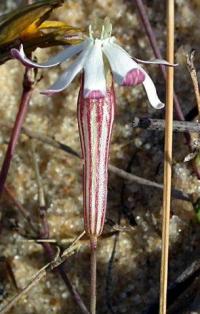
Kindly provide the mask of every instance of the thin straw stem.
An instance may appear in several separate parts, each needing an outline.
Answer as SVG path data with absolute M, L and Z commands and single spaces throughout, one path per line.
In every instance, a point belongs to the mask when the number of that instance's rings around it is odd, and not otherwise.
M 90 303 L 90 313 L 92 314 L 96 314 L 96 280 L 97 262 L 96 252 L 97 246 L 97 240 L 96 236 L 95 238 L 92 237 L 90 241 L 91 241 L 91 286 Z
M 171 194 L 171 185 L 172 163 L 172 146 L 173 124 L 173 107 L 174 85 L 174 71 L 173 67 L 167 69 L 166 94 L 166 130 L 165 135 L 164 166 L 164 179 L 163 202 L 163 211 L 162 234 L 162 248 L 161 267 L 160 290 L 160 314 L 166 314 L 167 304 L 167 292 L 168 270 L 169 243 L 169 228 L 170 216 Z M 174 0 L 168 0 L 167 5 L 167 61 L 174 63 Z

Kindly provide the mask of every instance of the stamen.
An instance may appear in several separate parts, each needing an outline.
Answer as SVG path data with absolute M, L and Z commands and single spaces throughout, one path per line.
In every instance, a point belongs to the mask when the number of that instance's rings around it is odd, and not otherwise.
M 105 35 L 105 27 L 106 26 L 102 25 L 102 29 L 100 39 L 103 40 Z
M 89 37 L 93 40 L 94 39 L 93 35 L 94 33 L 92 29 L 92 25 L 90 23 L 89 28 Z
M 111 36 L 112 32 L 112 25 L 109 18 L 107 16 L 104 21 L 105 32 L 104 33 L 104 39 L 109 38 Z

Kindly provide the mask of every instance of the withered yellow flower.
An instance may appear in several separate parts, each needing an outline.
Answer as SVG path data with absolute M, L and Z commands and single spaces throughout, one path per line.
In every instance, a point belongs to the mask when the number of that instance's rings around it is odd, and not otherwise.
M 1 17 L 0 26 L 0 64 L 10 59 L 10 49 L 19 47 L 20 44 L 23 44 L 27 52 L 30 53 L 38 47 L 47 47 L 57 45 L 75 44 L 81 42 L 81 29 L 73 27 L 63 22 L 55 21 L 47 21 L 52 11 L 63 4 L 63 0 L 41 0 L 33 4 L 24 6 L 17 9 L 6 15 Z

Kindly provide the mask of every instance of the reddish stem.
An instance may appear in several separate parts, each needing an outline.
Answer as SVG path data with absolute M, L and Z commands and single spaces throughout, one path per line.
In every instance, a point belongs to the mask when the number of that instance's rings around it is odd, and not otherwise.
M 4 161 L 1 168 L 0 177 L 0 196 L 2 194 L 9 169 L 11 161 L 13 157 L 17 143 L 21 130 L 23 124 L 27 114 L 28 106 L 32 92 L 32 87 L 33 83 L 30 80 L 28 76 L 28 70 L 26 69 L 25 71 L 23 85 L 23 91 L 19 108 L 15 122 L 11 135 L 4 160 Z
M 97 258 L 96 254 L 97 246 L 97 237 L 93 237 L 93 235 L 90 239 L 91 251 L 91 286 L 90 303 L 90 313 L 92 314 L 96 314 L 96 291 L 97 273 Z

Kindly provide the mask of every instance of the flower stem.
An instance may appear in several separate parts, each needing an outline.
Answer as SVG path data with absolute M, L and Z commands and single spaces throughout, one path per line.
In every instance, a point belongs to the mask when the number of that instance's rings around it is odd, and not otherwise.
M 2 194 L 10 166 L 10 164 L 14 154 L 18 139 L 20 135 L 21 129 L 27 114 L 28 106 L 31 96 L 32 92 L 32 88 L 33 84 L 30 80 L 28 76 L 28 70 L 26 70 L 24 75 L 23 90 L 23 91 L 19 108 L 15 122 L 11 135 L 7 149 L 6 154 L 4 158 L 3 164 L 1 168 L 0 175 L 0 196 Z
M 97 243 L 97 237 L 91 237 L 90 241 L 91 245 L 91 284 L 90 307 L 90 313 L 92 314 L 96 314 L 96 279 L 97 261 L 96 255 Z

